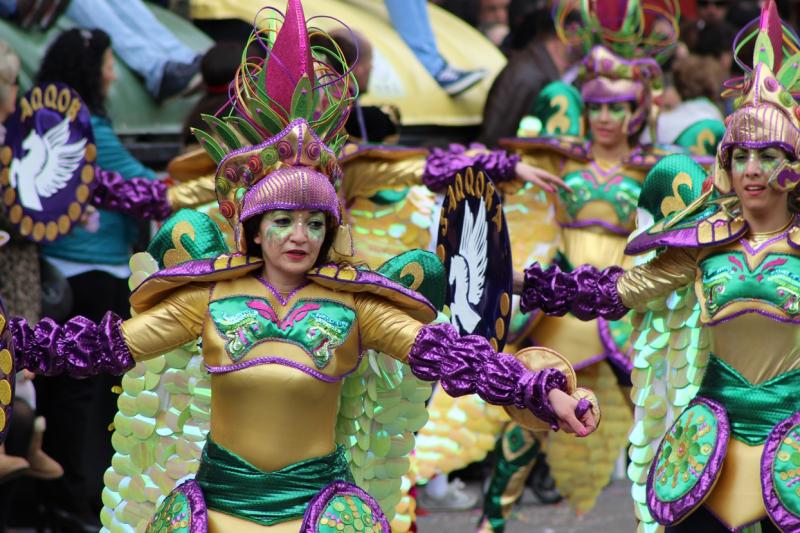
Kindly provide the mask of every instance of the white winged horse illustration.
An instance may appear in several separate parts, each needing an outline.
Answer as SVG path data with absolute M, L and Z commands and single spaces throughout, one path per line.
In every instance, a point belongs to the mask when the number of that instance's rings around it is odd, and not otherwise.
M 478 212 L 474 218 L 468 203 L 466 203 L 458 254 L 451 257 L 449 276 L 449 282 L 453 292 L 453 302 L 451 306 L 452 322 L 456 324 L 464 331 L 468 333 L 474 332 L 481 318 L 472 306 L 479 304 L 484 292 L 485 278 L 488 259 L 487 254 L 487 225 L 485 204 L 481 202 Z
M 65 117 L 62 122 L 51 128 L 41 136 L 34 130 L 30 132 L 23 142 L 22 147 L 26 152 L 22 158 L 13 158 L 10 168 L 10 185 L 17 189 L 20 203 L 24 208 L 42 212 L 42 198 L 49 198 L 67 185 L 71 177 L 80 164 L 83 157 L 86 139 L 82 139 L 74 143 L 66 144 L 69 137 L 69 119 Z

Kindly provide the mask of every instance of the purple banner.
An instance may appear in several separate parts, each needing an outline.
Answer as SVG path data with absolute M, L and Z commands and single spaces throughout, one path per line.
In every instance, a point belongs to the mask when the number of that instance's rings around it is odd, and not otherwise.
M 88 109 L 75 91 L 63 84 L 54 83 L 35 86 L 22 97 L 16 111 L 6 122 L 6 144 L 0 148 L 0 194 L 10 221 L 16 225 L 21 234 L 36 242 L 52 241 L 69 232 L 73 224 L 79 223 L 92 194 L 94 183 L 96 150 Z

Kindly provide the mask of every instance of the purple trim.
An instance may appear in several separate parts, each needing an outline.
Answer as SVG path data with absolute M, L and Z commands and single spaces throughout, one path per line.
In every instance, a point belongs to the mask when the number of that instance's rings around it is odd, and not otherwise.
M 601 227 L 608 230 L 613 233 L 618 235 L 627 237 L 630 234 L 630 230 L 622 228 L 609 222 L 599 219 L 589 219 L 587 220 L 582 220 L 570 222 L 565 222 L 558 224 L 563 228 L 574 228 L 579 229 L 589 227 Z
M 452 397 L 475 394 L 490 404 L 515 407 L 529 410 L 538 418 L 550 424 L 554 430 L 558 429 L 558 418 L 553 409 L 548 397 L 550 391 L 556 388 L 566 392 L 566 376 L 558 370 L 550 368 L 534 372 L 529 370 L 518 360 L 510 354 L 496 352 L 485 338 L 475 335 L 460 336 L 452 324 L 442 323 L 421 328 L 409 353 L 407 361 L 414 375 L 424 381 L 439 381 L 443 389 Z
M 783 440 L 792 428 L 800 423 L 800 411 L 792 415 L 775 426 L 766 440 L 761 460 L 761 479 L 763 499 L 770 519 L 783 531 L 798 531 L 800 527 L 800 517 L 785 506 L 780 500 L 773 483 L 772 475 L 775 456 Z
M 598 363 L 606 359 L 607 355 L 603 353 L 591 357 L 573 365 L 573 368 L 576 372 Z
M 159 180 L 152 180 L 144 178 L 132 178 L 126 179 L 117 172 L 104 171 L 98 167 L 95 171 L 94 189 L 91 199 L 91 204 L 97 208 L 116 211 L 138 218 L 147 220 L 152 219 L 163 220 L 170 216 L 172 210 L 167 197 L 168 188 L 165 183 Z
M 252 270 L 256 267 L 263 264 L 263 260 L 259 259 L 255 259 L 238 266 L 232 267 L 231 263 L 235 257 L 240 257 L 242 254 L 235 254 L 227 256 L 227 265 L 223 268 L 215 268 L 215 264 L 219 258 L 203 259 L 186 261 L 158 271 L 149 276 L 136 288 L 131 292 L 131 300 L 137 292 L 149 282 L 161 278 L 184 277 L 195 277 L 208 275 L 224 271 L 234 271 L 243 269 Z M 193 278 L 191 282 L 202 281 Z
M 242 213 L 240 220 L 245 221 L 254 216 L 275 210 L 301 210 L 320 211 L 331 214 L 334 218 L 337 225 L 340 221 L 340 215 L 338 209 L 338 204 L 334 209 L 333 204 L 317 203 L 285 202 L 271 202 L 266 204 L 257 204 L 253 207 Z
M 621 351 L 613 338 L 610 325 L 607 320 L 600 318 L 597 321 L 598 331 L 600 338 L 605 350 L 605 354 L 614 366 L 630 375 L 634 367 L 632 359 Z
M 723 461 L 725 457 L 730 436 L 730 426 L 726 410 L 723 405 L 713 400 L 702 397 L 697 397 L 687 406 L 687 410 L 695 404 L 703 404 L 711 410 L 716 415 L 718 432 L 715 446 L 704 469 L 693 488 L 681 498 L 671 502 L 659 501 L 653 488 L 655 481 L 655 472 L 657 465 L 657 459 L 653 460 L 648 473 L 646 488 L 647 506 L 654 519 L 659 523 L 666 526 L 672 525 L 680 521 L 695 510 L 710 493 L 721 470 Z M 656 451 L 655 458 L 659 457 L 667 440 L 663 438 Z M 668 431 L 668 434 L 682 418 L 683 414 L 674 422 Z
M 306 280 L 300 285 L 293 290 L 291 292 L 284 300 L 284 298 L 277 289 L 274 288 L 261 274 L 257 274 L 255 277 L 278 299 L 282 306 L 286 306 L 287 304 L 300 290 L 309 285 L 310 281 Z
M 191 511 L 190 533 L 207 533 L 208 529 L 208 523 L 207 510 L 202 490 L 197 482 L 193 479 L 184 482 L 175 489 L 183 493 L 187 498 L 189 502 Z
M 205 367 L 210 374 L 224 374 L 233 372 L 256 366 L 271 364 L 277 364 L 290 367 L 296 369 L 321 381 L 329 383 L 336 383 L 342 380 L 354 372 L 360 364 L 363 353 L 360 353 L 356 364 L 353 368 L 338 376 L 329 376 L 318 371 L 301 363 L 280 357 L 272 356 L 264 356 L 230 365 L 213 366 L 206 364 Z
M 376 522 L 380 524 L 383 533 L 390 533 L 391 529 L 387 520 L 377 501 L 362 489 L 354 484 L 343 481 L 336 481 L 330 484 L 314 497 L 309 504 L 304 515 L 300 530 L 300 533 L 317 533 L 319 530 L 318 525 L 323 513 L 333 498 L 337 496 L 353 496 L 358 498 L 372 510 L 372 515 Z
M 721 324 L 748 313 L 755 313 L 760 315 L 783 323 L 794 324 L 800 324 L 800 315 L 793 319 L 781 316 L 759 309 L 744 309 L 724 318 L 717 320 L 711 320 L 704 325 L 709 326 L 709 327 Z M 763 300 L 745 300 L 748 301 L 754 301 L 763 302 Z M 742 301 L 738 300 L 733 303 Z
M 538 263 L 534 263 L 525 270 L 525 278 L 519 307 L 524 313 L 539 308 L 548 315 L 562 316 L 568 312 L 582 320 L 588 320 L 600 317 L 616 320 L 621 318 L 629 311 L 622 302 L 616 287 L 617 280 L 625 272 L 622 268 L 615 266 L 600 270 L 591 265 L 583 265 L 569 272 L 562 271 L 557 264 L 552 265 L 544 271 Z
M 581 95 L 585 103 L 594 103 L 605 104 L 638 101 L 638 94 L 628 94 L 616 96 L 593 96 L 590 94 L 586 94 L 582 91 Z M 592 93 L 591 88 L 586 93 Z
M 336 268 L 338 272 L 338 266 L 334 264 L 324 265 L 307 275 L 312 281 L 316 278 L 331 280 L 338 283 L 359 285 L 376 286 L 390 290 L 401 294 L 405 297 L 424 305 L 429 308 L 431 312 L 436 313 L 436 309 L 423 295 L 389 279 L 374 271 L 356 269 L 356 279 L 352 280 L 342 279 L 321 274 L 319 271 L 327 266 Z
M 627 245 L 625 251 L 626 255 L 636 255 L 660 247 L 670 247 L 699 248 L 713 245 L 726 244 L 735 241 L 745 234 L 748 228 L 746 222 L 738 233 L 732 234 L 726 238 L 707 243 L 700 243 L 697 238 L 697 226 L 695 225 L 687 228 L 668 230 L 654 234 L 644 232 L 638 235 L 631 241 Z
M 800 222 L 800 215 L 796 215 L 794 219 L 782 233 L 762 243 L 754 249 L 746 238 L 740 239 L 740 242 L 748 253 L 750 255 L 755 255 L 762 250 L 773 243 L 785 238 L 790 231 Z

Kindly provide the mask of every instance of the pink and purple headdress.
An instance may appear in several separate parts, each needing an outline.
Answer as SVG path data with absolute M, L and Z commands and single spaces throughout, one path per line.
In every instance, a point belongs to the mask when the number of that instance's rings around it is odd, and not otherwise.
M 254 30 L 244 49 L 242 62 L 229 88 L 230 103 L 214 116 L 202 116 L 211 129 L 193 131 L 203 147 L 218 164 L 215 182 L 220 211 L 234 229 L 238 250 L 245 254 L 246 245 L 241 222 L 273 209 L 311 209 L 324 211 L 339 225 L 341 217 L 337 188 L 343 173 L 335 155 L 346 139 L 343 129 L 357 92 L 356 83 L 334 41 L 329 39 L 324 53 L 311 47 L 308 33 L 326 36 L 324 31 L 308 28 L 300 0 L 289 0 L 285 15 L 268 7 L 261 11 L 270 15 L 263 28 Z M 340 65 L 327 64 L 322 58 L 334 58 Z M 258 49 L 258 56 L 247 55 Z
M 769 0 L 762 9 L 760 17 L 741 30 L 734 42 L 735 61 L 744 70 L 744 75 L 726 82 L 724 96 L 739 95 L 734 102 L 735 111 L 726 119 L 726 132 L 718 148 L 714 180 L 715 185 L 720 192 L 727 193 L 731 191 L 730 162 L 732 149 L 737 146 L 754 149 L 776 147 L 785 151 L 792 160 L 780 168 L 771 178 L 771 186 L 784 190 L 794 189 L 800 182 L 800 164 L 796 160 L 800 159 L 800 107 L 795 99 L 800 92 L 800 38 L 780 19 L 774 0 Z M 753 59 L 750 65 L 739 57 L 742 51 L 753 47 Z
M 678 5 L 676 0 L 657 0 L 649 2 L 642 0 L 566 0 L 557 4 L 554 15 L 558 35 L 569 44 L 583 46 L 585 55 L 580 74 L 582 100 L 588 103 L 610 103 L 627 101 L 633 104 L 634 110 L 628 128 L 628 135 L 638 135 L 646 124 L 655 129 L 663 86 L 662 72 L 658 62 L 674 47 L 678 36 Z

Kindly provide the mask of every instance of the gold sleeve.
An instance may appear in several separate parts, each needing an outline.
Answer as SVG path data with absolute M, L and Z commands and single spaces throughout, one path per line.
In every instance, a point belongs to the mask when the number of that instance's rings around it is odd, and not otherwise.
M 531 166 L 538 168 L 556 176 L 560 176 L 565 162 L 565 156 L 550 151 L 540 150 L 520 153 L 523 162 Z
M 371 348 L 385 353 L 405 363 L 409 353 L 423 324 L 384 299 L 370 294 L 360 293 L 355 295 L 355 304 L 363 348 Z
M 135 360 L 139 361 L 149 359 L 167 352 L 199 337 L 202 332 L 203 323 L 208 307 L 209 285 L 190 285 L 175 292 L 153 307 L 124 322 L 121 329 L 124 338 Z
M 357 158 L 345 163 L 344 170 L 345 176 L 342 182 L 342 191 L 345 201 L 349 203 L 354 198 L 372 196 L 382 189 L 406 187 L 414 185 L 422 185 L 421 178 L 426 162 L 426 156 L 415 156 L 396 160 L 372 158 Z
M 167 194 L 168 201 L 173 211 L 177 211 L 182 208 L 191 208 L 203 205 L 216 200 L 216 195 L 213 176 L 205 176 L 169 187 Z
M 617 289 L 623 303 L 628 307 L 634 309 L 643 309 L 646 303 L 660 297 L 664 297 L 674 290 L 692 283 L 696 275 L 696 251 L 681 248 L 669 248 L 650 262 L 636 267 L 628 271 L 617 280 Z

